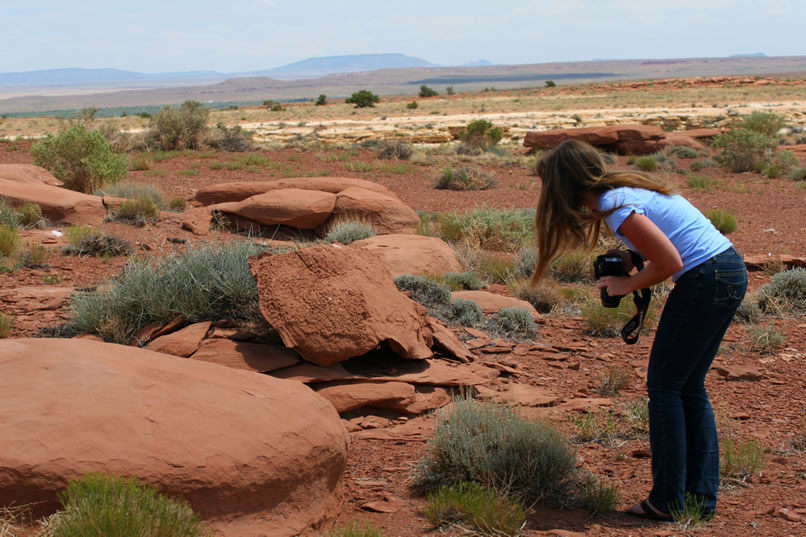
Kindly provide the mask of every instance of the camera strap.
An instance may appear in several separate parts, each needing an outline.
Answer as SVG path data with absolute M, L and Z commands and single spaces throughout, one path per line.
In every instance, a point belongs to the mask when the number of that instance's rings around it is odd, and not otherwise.
M 644 288 L 639 291 L 637 290 L 633 291 L 633 301 L 636 307 L 637 312 L 623 328 L 621 331 L 621 335 L 624 342 L 629 345 L 637 343 L 648 310 L 652 295 L 652 290 L 648 288 Z M 643 259 L 636 251 L 628 250 L 631 256 L 633 263 L 638 270 L 643 270 L 644 266 Z

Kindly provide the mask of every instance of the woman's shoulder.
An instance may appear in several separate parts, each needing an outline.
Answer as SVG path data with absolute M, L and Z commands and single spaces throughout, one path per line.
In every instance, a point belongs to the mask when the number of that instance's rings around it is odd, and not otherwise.
M 611 189 L 604 192 L 600 195 L 599 200 L 600 210 L 607 210 L 611 208 L 627 205 L 643 204 L 653 196 L 654 192 L 642 188 L 624 186 Z

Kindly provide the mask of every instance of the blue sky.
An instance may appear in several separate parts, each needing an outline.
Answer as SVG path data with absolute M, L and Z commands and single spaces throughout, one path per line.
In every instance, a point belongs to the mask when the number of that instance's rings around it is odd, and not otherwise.
M 394 52 L 419 57 L 436 64 L 457 65 L 484 58 L 494 63 L 512 64 L 586 60 L 597 58 L 629 59 L 634 58 L 722 57 L 733 54 L 763 52 L 770 56 L 806 56 L 806 41 L 802 38 L 806 19 L 806 0 L 497 0 L 324 1 L 320 0 L 127 0 L 28 0 L 0 0 L 0 18 L 3 22 L 3 38 L 0 42 L 0 73 L 71 67 L 97 68 L 108 67 L 144 72 L 207 70 L 233 72 L 266 69 L 317 56 Z

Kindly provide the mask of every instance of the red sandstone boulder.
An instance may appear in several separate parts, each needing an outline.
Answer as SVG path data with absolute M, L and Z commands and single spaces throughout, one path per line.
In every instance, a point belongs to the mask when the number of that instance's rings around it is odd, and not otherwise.
M 190 358 L 194 360 L 199 360 L 234 368 L 260 372 L 264 373 L 292 366 L 300 362 L 300 357 L 296 352 L 281 345 L 261 344 L 235 341 L 225 338 L 217 338 L 204 341 L 199 348 Z
M 318 533 L 325 519 L 337 512 L 339 483 L 346 464 L 347 437 L 334 407 L 303 384 L 135 348 L 78 339 L 0 339 L 0 505 L 36 503 L 34 517 L 58 508 L 57 495 L 72 480 L 92 471 L 135 477 L 167 494 L 183 497 L 225 537 L 289 536 Z
M 455 252 L 445 241 L 436 237 L 427 237 L 419 235 L 401 234 L 391 234 L 387 235 L 379 235 L 352 243 L 354 245 L 370 251 L 378 255 L 393 275 L 410 274 L 420 275 L 427 274 L 443 274 L 447 272 L 461 272 L 462 268 Z
M 431 356 L 432 335 L 424 308 L 398 291 L 388 270 L 377 256 L 358 247 L 346 247 L 339 245 L 323 245 L 274 255 L 265 252 L 250 260 L 250 269 L 257 281 L 261 313 L 280 334 L 285 345 L 296 350 L 303 358 L 321 365 L 328 365 L 365 354 L 386 342 L 395 353 L 407 358 L 427 358 Z
M 103 223 L 106 212 L 106 208 L 101 197 L 89 195 L 42 183 L 28 183 L 0 178 L 0 193 L 4 197 L 15 203 L 33 202 L 40 206 L 43 216 L 54 223 L 64 223 L 74 225 L 88 225 L 99 226 Z
M 364 407 L 377 407 L 403 411 L 415 402 L 415 389 L 412 385 L 402 382 L 358 382 L 354 383 L 331 385 L 318 389 L 317 394 L 330 401 L 339 413 Z
M 39 166 L 23 164 L 0 164 L 0 179 L 18 182 L 25 184 L 35 184 L 40 185 L 42 184 L 54 186 L 62 186 L 63 182 L 56 178 L 47 170 Z
M 327 192 L 335 194 L 351 187 L 358 187 L 392 196 L 395 196 L 389 189 L 384 186 L 374 182 L 355 178 L 333 177 L 307 177 L 303 178 L 290 178 L 267 181 L 222 183 L 205 187 L 199 190 L 193 199 L 203 205 L 242 201 L 247 198 L 274 190 L 293 188 L 297 189 Z
M 665 138 L 660 141 L 660 145 L 662 148 L 679 146 L 689 147 L 698 151 L 704 150 L 706 146 L 694 138 L 689 136 L 685 133 L 668 133 Z
M 253 196 L 239 202 L 223 203 L 216 205 L 213 209 L 228 214 L 232 214 L 266 225 L 283 225 L 305 229 L 315 229 L 322 225 L 330 217 L 336 203 L 336 195 L 331 193 L 313 190 L 291 189 L 274 190 Z
M 350 187 L 338 193 L 333 214 L 334 218 L 358 216 L 369 220 L 378 234 L 401 234 L 414 233 L 420 220 L 416 212 L 401 201 L 396 196 L 373 191 L 358 187 Z
M 182 357 L 188 357 L 196 351 L 209 330 L 211 322 L 207 321 L 189 325 L 177 331 L 156 338 L 149 343 L 146 348 L 152 351 Z
M 623 154 L 646 154 L 654 152 L 660 149 L 660 141 L 665 137 L 665 133 L 660 127 L 645 125 L 614 125 L 603 127 L 594 127 L 567 129 L 557 129 L 545 131 L 527 133 L 524 140 L 524 146 L 536 149 L 550 149 L 569 139 L 574 139 L 586 142 L 596 147 L 600 147 Z

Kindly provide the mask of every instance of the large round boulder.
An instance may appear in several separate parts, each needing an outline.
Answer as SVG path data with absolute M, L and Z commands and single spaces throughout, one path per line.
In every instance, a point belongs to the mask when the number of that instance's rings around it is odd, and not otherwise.
M 347 436 L 333 406 L 303 384 L 195 360 L 183 359 L 142 349 L 79 339 L 6 339 L 0 343 L 0 505 L 35 503 L 40 514 L 58 508 L 57 495 L 69 481 L 92 471 L 134 477 L 168 494 L 183 497 L 224 536 L 286 536 L 316 533 L 337 508 L 337 489 L 346 463 Z
M 264 225 L 285 225 L 302 229 L 314 229 L 322 225 L 330 216 L 334 208 L 336 200 L 336 195 L 328 192 L 288 188 L 289 189 L 274 190 L 248 198 L 239 202 L 224 203 L 216 205 L 215 209 L 224 213 L 233 214 Z

